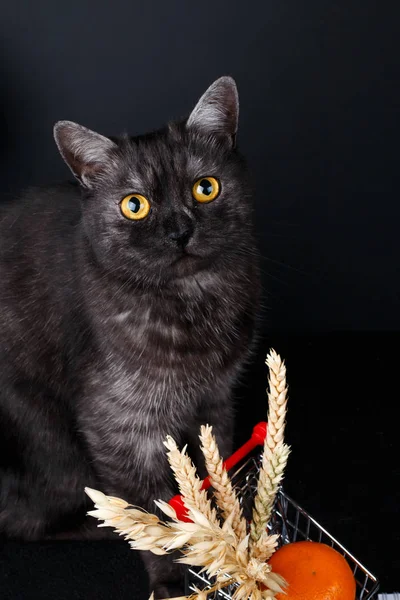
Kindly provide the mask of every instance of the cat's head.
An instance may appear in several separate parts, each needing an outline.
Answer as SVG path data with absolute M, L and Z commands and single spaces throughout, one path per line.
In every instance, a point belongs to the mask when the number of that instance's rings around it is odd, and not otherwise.
M 215 272 L 237 268 L 251 245 L 251 207 L 249 186 L 244 163 L 235 147 L 238 122 L 238 97 L 235 82 L 229 77 L 222 77 L 213 83 L 200 99 L 188 118 L 184 122 L 174 123 L 156 132 L 136 137 L 108 138 L 69 121 L 59 121 L 54 128 L 55 140 L 64 159 L 80 183 L 83 191 L 82 211 L 85 231 L 98 261 L 117 276 L 138 283 L 160 286 L 204 272 Z

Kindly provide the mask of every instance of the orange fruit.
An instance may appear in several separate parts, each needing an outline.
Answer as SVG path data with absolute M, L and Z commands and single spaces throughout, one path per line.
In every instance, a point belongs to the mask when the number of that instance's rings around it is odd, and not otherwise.
M 274 553 L 269 561 L 273 571 L 281 575 L 289 584 L 286 590 L 286 594 L 277 594 L 276 598 L 280 600 L 355 600 L 356 592 L 356 583 L 351 569 L 345 558 L 338 552 L 328 545 L 316 542 L 300 541 L 284 545 Z

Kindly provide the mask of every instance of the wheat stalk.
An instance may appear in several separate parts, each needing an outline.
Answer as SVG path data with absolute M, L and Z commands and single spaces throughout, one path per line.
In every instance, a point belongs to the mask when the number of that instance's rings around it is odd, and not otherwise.
M 194 508 L 198 510 L 203 514 L 213 523 L 217 524 L 218 522 L 215 510 L 212 507 L 209 499 L 206 490 L 202 490 L 202 482 L 198 476 L 195 467 L 186 452 L 186 445 L 180 453 L 175 441 L 168 435 L 164 444 L 168 451 L 167 454 L 170 466 L 173 473 L 178 484 L 181 495 L 186 508 Z
M 283 443 L 286 420 L 287 400 L 286 368 L 284 362 L 272 348 L 266 359 L 266 363 L 269 368 L 268 417 L 267 435 L 264 444 L 263 453 L 256 495 L 254 500 L 253 519 L 251 526 L 251 533 L 252 545 L 257 542 L 268 524 L 280 482 L 282 480 L 289 453 L 289 447 L 285 447 Z
M 111 526 L 128 540 L 132 548 L 138 550 L 149 550 L 156 554 L 166 554 L 179 549 L 183 555 L 177 562 L 202 567 L 209 577 L 215 578 L 215 584 L 203 590 L 196 589 L 190 597 L 181 597 L 173 600 L 206 600 L 210 594 L 233 583 L 237 584 L 233 593 L 233 600 L 273 600 L 277 593 L 283 593 L 287 584 L 283 578 L 272 570 L 268 560 L 276 550 L 279 535 L 269 535 L 266 529 L 288 458 L 290 449 L 283 441 L 287 400 L 286 371 L 284 363 L 275 351 L 271 350 L 266 361 L 270 371 L 268 401 L 268 427 L 253 512 L 253 521 L 248 535 L 239 501 L 219 453 L 218 447 L 210 426 L 202 426 L 200 433 L 201 447 L 216 499 L 222 518 L 220 522 L 196 472 L 195 467 L 186 453 L 186 447 L 180 451 L 172 437 L 168 436 L 165 442 L 169 463 L 179 487 L 191 522 L 180 522 L 173 507 L 160 500 L 155 502 L 158 507 L 171 520 L 164 522 L 157 517 L 118 498 L 112 497 L 86 487 L 86 492 L 95 504 L 95 510 L 87 513 L 105 522 L 98 526 Z M 153 594 L 149 600 L 154 600 Z
M 269 560 L 275 551 L 278 544 L 279 539 L 280 535 L 278 534 L 269 535 L 266 529 L 264 529 L 256 543 L 251 538 L 250 550 L 250 554 L 252 558 L 254 558 L 263 563 Z
M 267 433 L 264 446 L 264 454 L 266 461 L 269 461 L 274 450 L 278 445 L 283 443 L 286 420 L 287 400 L 286 367 L 280 356 L 272 348 L 266 358 L 266 364 L 269 368 L 268 413 L 268 422 Z
M 172 520 L 167 522 L 160 521 L 158 517 L 143 510 L 132 506 L 123 500 L 109 496 L 87 487 L 86 492 L 94 502 L 96 510 L 87 513 L 105 522 L 101 526 L 111 526 L 128 540 L 132 549 L 141 550 L 149 550 L 156 554 L 166 554 L 179 548 L 183 555 L 179 562 L 196 566 L 202 566 L 208 576 L 217 578 L 214 587 L 197 592 L 189 597 L 193 600 L 205 600 L 210 593 L 233 583 L 239 584 L 232 597 L 238 600 L 253 598 L 264 600 L 275 598 L 276 593 L 283 592 L 286 582 L 276 573 L 271 573 L 271 567 L 264 561 L 276 547 L 276 536 L 264 537 L 265 547 L 256 554 L 250 555 L 249 548 L 249 535 L 238 538 L 233 528 L 233 521 L 238 512 L 234 509 L 221 525 L 210 520 L 196 508 L 188 507 L 189 516 L 192 522 L 183 522 L 179 521 L 173 508 L 164 502 L 156 501 L 157 506 Z M 185 600 L 181 598 L 174 600 Z
M 216 440 L 212 433 L 212 427 L 208 426 L 201 426 L 200 440 L 201 444 L 201 449 L 205 459 L 206 468 L 210 478 L 211 487 L 213 487 L 218 506 L 225 520 L 232 514 L 232 528 L 239 540 L 243 539 L 246 535 L 246 522 L 242 515 L 242 509 L 227 472 L 223 465 L 223 461 L 220 455 Z
M 85 491 L 95 504 L 95 510 L 87 512 L 87 514 L 105 522 L 98 527 L 105 526 L 112 527 L 118 535 L 123 535 L 126 540 L 132 540 L 142 546 L 148 546 L 151 551 L 156 554 L 166 554 L 167 550 L 165 548 L 175 541 L 177 534 L 169 525 L 161 522 L 157 516 L 138 508 L 133 507 L 123 500 L 108 496 L 96 490 L 86 487 Z M 173 517 L 174 511 L 170 506 L 170 516 Z
M 257 542 L 265 529 L 270 519 L 273 507 L 280 483 L 283 478 L 284 470 L 286 466 L 290 450 L 289 446 L 282 444 L 273 451 L 270 462 L 260 470 L 259 478 L 256 495 L 254 500 L 253 519 L 251 526 L 251 537 L 253 542 Z

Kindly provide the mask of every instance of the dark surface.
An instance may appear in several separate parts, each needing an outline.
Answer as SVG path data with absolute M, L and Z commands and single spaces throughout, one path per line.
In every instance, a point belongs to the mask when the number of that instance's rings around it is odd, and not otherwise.
M 50 183 L 69 176 L 52 139 L 52 125 L 59 119 L 75 120 L 104 134 L 142 133 L 162 125 L 166 120 L 187 114 L 208 85 L 223 73 L 236 77 L 241 101 L 239 143 L 253 171 L 256 188 L 256 221 L 264 260 L 264 277 L 271 323 L 277 330 L 400 330 L 398 258 L 400 251 L 398 224 L 400 215 L 398 158 L 400 86 L 399 77 L 400 37 L 398 33 L 400 2 L 368 0 L 280 0 L 276 2 L 211 1 L 193 2 L 156 0 L 148 3 L 119 0 L 111 4 L 95 0 L 30 2 L 17 0 L 2 5 L 0 28 L 1 63 L 0 68 L 0 172 L 3 192 L 13 192 L 26 185 Z
M 238 395 L 237 446 L 248 438 L 255 423 L 266 418 L 267 405 L 265 392 L 267 371 L 263 364 L 264 353 L 272 346 L 286 359 L 290 392 L 286 441 L 293 447 L 284 484 L 286 491 L 309 512 L 357 558 L 381 580 L 381 591 L 390 592 L 399 588 L 400 559 L 400 527 L 398 519 L 398 509 L 400 502 L 399 432 L 396 407 L 399 394 L 395 385 L 400 334 L 337 334 L 287 336 L 272 334 L 261 344 L 259 353 Z M 80 599 L 107 600 L 111 598 L 147 600 L 146 578 L 135 554 L 126 542 L 65 542 L 38 544 L 5 543 L 2 549 L 0 565 L 0 582 L 1 598 L 5 600 L 26 600 L 56 598 L 60 600 Z

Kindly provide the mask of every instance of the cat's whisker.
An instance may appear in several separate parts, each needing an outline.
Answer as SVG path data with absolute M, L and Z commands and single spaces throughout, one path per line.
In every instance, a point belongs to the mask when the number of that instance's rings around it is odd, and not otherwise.
M 244 255 L 258 256 L 262 260 L 264 260 L 285 268 L 299 273 L 308 277 L 309 273 L 304 270 L 289 264 L 283 262 L 260 253 L 255 250 L 249 250 L 245 248 L 236 248 L 236 253 Z
M 304 270 L 294 266 L 272 258 L 267 256 L 261 255 L 260 254 L 260 258 L 267 261 L 290 270 L 292 270 L 303 275 L 307 276 L 310 274 L 305 271 Z

